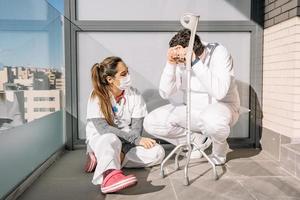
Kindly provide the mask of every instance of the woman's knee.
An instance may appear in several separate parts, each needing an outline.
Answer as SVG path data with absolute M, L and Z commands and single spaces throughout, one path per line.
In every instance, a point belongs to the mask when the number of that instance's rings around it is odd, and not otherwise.
M 99 145 L 105 146 L 106 145 L 110 145 L 114 144 L 115 145 L 120 145 L 118 146 L 122 145 L 121 141 L 115 134 L 111 133 L 107 133 L 103 135 L 101 135 L 101 139 L 99 143 Z
M 152 148 L 155 148 L 156 149 L 155 153 L 156 151 L 155 158 L 156 164 L 160 164 L 163 160 L 165 157 L 165 151 L 163 147 L 161 145 L 157 144 Z

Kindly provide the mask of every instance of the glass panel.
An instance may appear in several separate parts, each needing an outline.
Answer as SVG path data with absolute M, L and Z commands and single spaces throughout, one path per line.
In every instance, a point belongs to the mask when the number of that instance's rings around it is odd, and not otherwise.
M 78 73 L 79 91 L 78 95 L 79 109 L 78 113 L 79 125 L 79 137 L 85 139 L 85 125 L 87 98 L 91 90 L 90 69 L 95 62 L 99 62 L 104 58 L 108 56 L 115 55 L 119 56 L 124 59 L 125 63 L 129 66 L 133 81 L 133 85 L 139 89 L 146 101 L 148 110 L 150 111 L 168 102 L 162 100 L 157 91 L 160 78 L 166 59 L 166 53 L 168 46 L 168 42 L 174 33 L 158 33 L 153 32 L 149 33 L 134 32 L 130 33 L 126 32 L 119 33 L 107 32 L 103 33 L 97 32 L 84 33 L 82 32 L 78 34 L 78 50 L 77 54 L 78 62 Z M 235 63 L 235 71 L 239 86 L 239 91 L 243 88 L 239 85 L 249 85 L 250 69 L 250 33 L 237 32 L 231 33 L 213 33 L 201 32 L 199 34 L 204 41 L 211 42 L 217 41 L 226 46 L 231 53 Z M 230 137 L 248 137 L 248 114 L 243 114 L 236 127 L 239 127 L 238 131 L 234 128 Z M 240 94 L 242 101 L 242 105 L 248 108 L 249 102 L 249 91 L 245 86 Z M 239 46 L 243 43 L 243 49 Z
M 6 20 L 3 20 L 4 25 L 0 31 L 0 91 L 4 101 L 4 96 L 8 97 L 3 103 L 14 101 L 18 101 L 19 110 L 23 124 L 42 117 L 59 110 L 63 109 L 64 83 L 64 69 L 63 46 L 63 29 L 62 18 L 59 12 L 56 11 L 56 18 L 49 23 L 45 21 L 46 27 L 42 26 L 38 26 L 33 23 L 28 27 L 22 27 L 21 22 L 12 27 L 9 26 L 5 27 Z M 2 108 L 1 112 L 2 118 L 9 118 L 11 114 L 9 109 Z M 11 97 L 13 91 L 18 91 L 18 100 Z M 43 98 L 48 97 L 42 101 L 32 101 L 36 98 Z M 25 29 L 23 30 L 8 30 L 8 28 L 15 29 Z M 53 9 L 50 5 L 48 9 Z M 0 125 L 0 130 L 4 128 Z M 26 108 L 26 114 L 23 112 Z M 56 108 L 54 109 L 46 109 L 48 108 Z M 40 110 L 38 113 L 36 110 Z
M 0 11 L 1 9 L 0 15 L 0 19 L 13 20 L 45 20 L 49 19 L 48 12 L 47 13 L 48 8 L 48 4 L 43 0 L 21 0 L 23 1 L 15 0 L 1 0 L 0 3 Z
M 58 149 L 64 145 L 63 120 L 65 85 L 64 77 L 63 17 L 54 7 L 43 0 L 25 0 L 21 1 L 13 0 L 2 0 L 0 4 L 0 106 L 0 199 L 1 199 Z M 64 1 L 59 1 L 62 5 Z
M 201 20 L 249 20 L 250 16 L 251 0 L 178 0 L 142 0 L 144 1 L 136 0 L 132 0 L 128 1 L 118 0 L 103 1 L 95 0 L 77 0 L 77 11 L 76 15 L 78 20 L 160 20 L 178 20 L 183 13 L 193 13 L 201 15 Z
M 0 183 L 0 197 L 2 197 L 17 185 L 21 181 L 27 177 L 30 173 L 56 151 L 63 146 L 62 122 L 63 118 L 62 111 L 58 111 L 47 116 L 34 121 L 25 125 L 13 128 L 0 133 Z

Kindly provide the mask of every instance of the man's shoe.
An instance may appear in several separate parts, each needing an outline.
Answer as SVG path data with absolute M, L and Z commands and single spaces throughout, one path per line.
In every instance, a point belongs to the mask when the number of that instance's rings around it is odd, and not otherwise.
M 195 133 L 193 133 L 191 142 L 196 144 L 202 151 L 206 150 L 211 145 L 212 141 L 210 138 L 205 136 L 201 134 Z M 190 159 L 199 159 L 203 156 L 201 152 L 194 146 L 192 151 Z
M 222 157 L 212 154 L 208 156 L 211 160 L 216 166 L 224 165 L 226 162 L 226 157 Z

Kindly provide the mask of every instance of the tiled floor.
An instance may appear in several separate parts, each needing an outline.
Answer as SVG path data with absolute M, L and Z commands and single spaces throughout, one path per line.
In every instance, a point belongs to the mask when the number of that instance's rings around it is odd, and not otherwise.
M 143 169 L 129 169 L 125 171 L 128 173 L 133 173 L 137 175 L 139 181 L 137 185 L 118 194 L 102 195 L 98 187 L 91 184 L 92 174 L 85 174 L 82 169 L 85 158 L 85 153 L 83 149 L 65 153 L 62 158 L 57 161 L 18 199 L 23 200 L 46 200 L 50 199 L 63 200 L 98 200 L 105 199 L 109 200 L 140 199 L 146 200 L 181 199 L 186 199 L 190 200 L 195 199 L 215 199 L 219 200 L 224 199 L 251 200 L 255 199 L 264 200 L 274 199 L 279 200 L 292 200 L 300 199 L 300 181 L 292 177 L 284 170 L 279 165 L 279 163 L 273 160 L 262 152 L 252 149 L 241 149 L 230 152 L 228 156 L 229 160 L 224 168 L 218 166 L 218 172 L 221 178 L 216 181 L 212 179 L 212 172 L 208 163 L 203 160 L 191 161 L 189 174 L 191 182 L 190 186 L 183 186 L 183 170 L 176 171 L 172 170 L 174 166 L 172 161 L 167 165 L 166 170 L 167 176 L 163 180 L 159 175 L 159 167 Z M 181 167 L 184 163 L 185 162 L 181 162 Z

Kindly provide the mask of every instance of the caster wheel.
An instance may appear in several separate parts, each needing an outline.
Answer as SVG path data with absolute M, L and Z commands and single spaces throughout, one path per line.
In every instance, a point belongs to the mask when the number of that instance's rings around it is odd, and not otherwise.
M 189 178 L 187 176 L 184 180 L 184 183 L 182 183 L 186 186 L 190 185 L 189 184 Z
M 214 178 L 216 179 L 214 180 L 218 180 L 219 178 L 217 174 L 216 174 Z
M 161 178 L 164 178 L 165 177 L 164 170 L 161 170 L 160 175 Z

